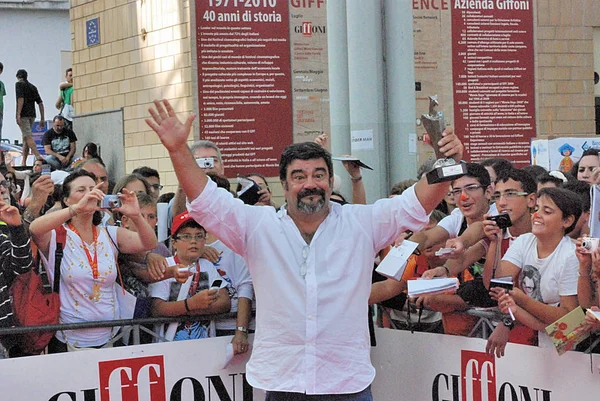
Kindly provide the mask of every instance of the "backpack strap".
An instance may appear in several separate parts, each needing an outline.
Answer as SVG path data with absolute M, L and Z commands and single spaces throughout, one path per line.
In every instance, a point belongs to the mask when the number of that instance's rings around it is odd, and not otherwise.
M 59 293 L 60 286 L 61 264 L 63 256 L 63 252 L 64 246 L 66 242 L 66 230 L 62 224 L 56 230 L 56 245 L 55 254 L 54 271 L 54 275 L 53 292 Z

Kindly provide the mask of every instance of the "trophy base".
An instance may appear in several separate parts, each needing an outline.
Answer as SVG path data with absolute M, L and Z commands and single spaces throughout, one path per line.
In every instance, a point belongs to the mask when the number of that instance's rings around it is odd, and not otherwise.
M 467 173 L 467 167 L 465 162 L 461 161 L 461 162 L 447 165 L 443 165 L 435 168 L 427 173 L 426 176 L 428 184 L 433 184 L 442 182 L 451 181 L 459 178 L 463 176 Z

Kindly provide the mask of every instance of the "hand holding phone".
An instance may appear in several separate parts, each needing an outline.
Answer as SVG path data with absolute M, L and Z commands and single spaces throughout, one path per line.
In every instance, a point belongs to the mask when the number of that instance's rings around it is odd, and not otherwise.
M 218 290 L 220 289 L 222 284 L 222 280 L 218 279 L 211 284 L 210 290 Z
M 435 256 L 440 256 L 448 254 L 450 254 L 455 251 L 455 248 L 440 248 L 439 250 L 435 252 Z

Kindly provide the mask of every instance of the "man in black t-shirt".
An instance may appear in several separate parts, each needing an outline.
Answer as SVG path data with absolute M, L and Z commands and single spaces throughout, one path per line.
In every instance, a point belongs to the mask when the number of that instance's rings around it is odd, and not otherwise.
M 35 155 L 37 159 L 43 159 L 32 137 L 32 127 L 36 119 L 35 105 L 37 102 L 40 113 L 40 128 L 45 128 L 45 118 L 43 102 L 36 87 L 27 80 L 28 75 L 26 70 L 20 68 L 16 75 L 17 81 L 15 85 L 15 93 L 17 101 L 16 117 L 16 121 L 21 130 L 23 139 L 23 155 L 22 166 L 26 165 L 26 161 L 30 150 Z
M 46 161 L 56 169 L 64 169 L 69 166 L 76 150 L 76 144 L 77 138 L 73 131 L 65 127 L 65 119 L 60 115 L 56 115 L 53 120 L 53 127 L 46 131 L 42 139 L 42 144 L 44 147 L 46 155 Z

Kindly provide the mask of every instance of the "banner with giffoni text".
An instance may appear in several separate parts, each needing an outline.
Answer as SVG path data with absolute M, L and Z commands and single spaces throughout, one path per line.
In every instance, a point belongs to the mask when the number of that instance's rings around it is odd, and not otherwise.
M 559 356 L 555 350 L 509 344 L 503 359 L 485 355 L 485 340 L 455 336 L 377 329 L 377 347 L 372 348 L 372 361 L 378 373 L 372 386 L 374 400 L 465 401 L 565 401 L 569 400 L 588 401 L 596 400 L 600 393 L 599 356 L 572 352 Z M 4 400 L 68 401 L 190 401 L 205 400 L 224 401 L 239 400 L 248 401 L 264 399 L 264 393 L 248 386 L 244 375 L 247 356 L 234 359 L 227 368 L 222 369 L 230 337 L 135 346 L 13 359 L 0 361 L 0 386 Z

